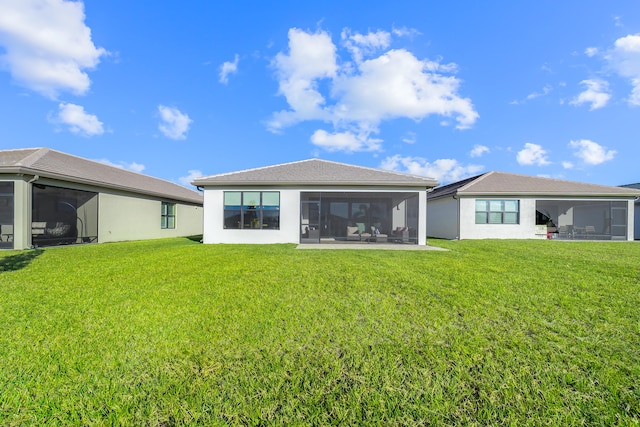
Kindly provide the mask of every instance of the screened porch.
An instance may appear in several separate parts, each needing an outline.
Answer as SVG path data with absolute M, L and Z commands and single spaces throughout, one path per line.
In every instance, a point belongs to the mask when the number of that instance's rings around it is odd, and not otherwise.
M 37 184 L 33 185 L 32 227 L 31 232 L 33 246 L 51 246 L 55 245 L 88 243 L 97 242 L 98 238 L 98 193 Z
M 394 192 L 382 193 L 360 192 L 302 192 L 301 199 L 300 243 L 395 243 L 418 244 L 418 218 L 419 196 L 417 192 Z
M 536 205 L 536 225 L 546 225 L 549 238 L 568 240 L 578 239 L 587 240 L 627 240 L 628 219 L 627 201 L 583 201 L 561 200 L 537 200 Z

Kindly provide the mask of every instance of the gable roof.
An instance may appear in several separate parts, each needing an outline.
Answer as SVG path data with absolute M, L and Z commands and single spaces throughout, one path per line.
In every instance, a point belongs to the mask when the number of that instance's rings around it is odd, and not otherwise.
M 28 149 L 4 150 L 0 151 L 0 173 L 36 175 L 48 178 L 91 185 L 158 197 L 166 199 L 198 204 L 202 204 L 203 198 L 201 194 L 174 183 L 79 157 L 46 148 L 32 148 Z
M 437 181 L 432 178 L 341 163 L 318 159 L 309 159 L 300 161 L 246 170 L 203 177 L 194 180 L 193 185 L 200 186 L 234 186 L 239 185 L 246 186 L 251 185 L 270 186 L 293 185 L 338 185 L 371 186 L 375 185 L 431 188 L 437 186 Z
M 493 196 L 512 195 L 535 196 L 603 196 L 636 197 L 640 196 L 640 191 L 634 189 L 585 183 L 547 178 L 492 171 L 454 183 L 434 189 L 427 197 L 431 199 L 454 195 L 465 195 L 470 196 L 474 195 Z

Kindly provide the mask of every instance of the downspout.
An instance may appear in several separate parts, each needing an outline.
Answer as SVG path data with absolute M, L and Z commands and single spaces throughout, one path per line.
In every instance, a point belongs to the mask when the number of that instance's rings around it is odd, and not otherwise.
M 37 175 L 34 175 L 32 179 L 31 179 L 26 183 L 31 184 L 36 181 L 40 179 L 40 176 L 36 174 Z
M 453 199 L 457 201 L 456 217 L 457 219 L 457 233 L 455 240 L 460 240 L 460 200 L 456 192 L 455 194 L 454 192 Z

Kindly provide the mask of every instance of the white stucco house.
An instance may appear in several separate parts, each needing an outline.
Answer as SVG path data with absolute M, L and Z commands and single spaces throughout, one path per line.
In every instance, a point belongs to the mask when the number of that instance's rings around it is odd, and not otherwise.
M 204 190 L 204 243 L 311 243 L 338 242 L 368 244 L 395 243 L 426 245 L 427 191 L 438 185 L 434 179 L 316 159 L 307 160 L 197 178 L 192 184 Z
M 202 235 L 203 197 L 200 193 L 170 182 L 46 148 L 0 150 L 0 249 L 21 249 L 68 244 L 98 243 L 198 235 Z
M 640 196 L 640 190 L 635 189 L 591 184 L 499 172 L 494 171 L 436 188 L 428 194 L 428 236 L 449 239 L 547 239 L 634 240 L 634 203 Z

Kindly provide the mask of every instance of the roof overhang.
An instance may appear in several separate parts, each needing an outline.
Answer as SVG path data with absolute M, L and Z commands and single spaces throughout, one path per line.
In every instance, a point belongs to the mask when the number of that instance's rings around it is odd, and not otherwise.
M 365 188 L 369 187 L 404 188 L 413 188 L 425 190 L 435 187 L 436 183 L 430 185 L 426 183 L 404 182 L 370 181 L 366 183 L 360 182 L 353 182 L 345 181 L 341 182 L 329 181 L 302 182 L 296 181 L 284 182 L 280 181 L 276 182 L 270 181 L 251 182 L 243 181 L 228 181 L 222 182 L 218 181 L 214 182 L 201 181 L 195 180 L 191 184 L 198 187 L 207 188 L 247 187 L 297 187 L 301 188 L 318 187 L 360 187 Z
M 0 174 L 9 174 L 20 175 L 37 176 L 41 179 L 43 178 L 98 187 L 138 194 L 151 196 L 167 200 L 172 200 L 185 202 L 195 204 L 201 204 L 204 202 L 197 197 L 192 198 L 169 196 L 164 193 L 144 190 L 126 186 L 122 186 L 89 179 L 50 172 L 28 167 L 18 166 L 10 166 L 6 167 L 0 167 Z M 199 194 L 194 192 L 195 195 Z
M 577 192 L 557 193 L 524 192 L 465 192 L 467 191 L 455 193 L 457 197 L 529 197 L 560 198 L 564 199 L 569 198 L 616 198 L 633 199 L 638 197 L 638 194 L 630 194 L 629 192 L 619 193 L 600 193 L 596 192 L 592 193 Z

